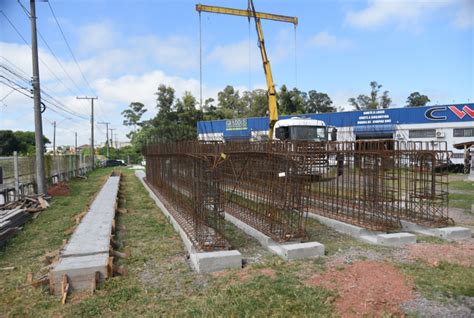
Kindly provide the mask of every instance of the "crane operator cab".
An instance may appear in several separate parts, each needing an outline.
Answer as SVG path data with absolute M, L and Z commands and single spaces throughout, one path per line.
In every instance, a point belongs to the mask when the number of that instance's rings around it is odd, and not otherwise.
M 328 141 L 328 130 L 326 125 L 323 121 L 319 120 L 306 118 L 296 117 L 291 117 L 293 118 L 279 120 L 275 123 L 274 132 L 275 140 L 279 140 L 284 141 L 284 140 L 305 141 Z

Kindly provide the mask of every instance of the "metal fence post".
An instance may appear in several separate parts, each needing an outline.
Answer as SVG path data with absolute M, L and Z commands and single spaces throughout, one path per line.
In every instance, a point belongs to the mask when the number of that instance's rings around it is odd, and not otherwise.
M 17 151 L 15 151 L 13 152 L 14 166 L 14 170 L 15 188 L 15 200 L 19 199 L 20 196 L 19 191 L 19 170 L 18 155 Z

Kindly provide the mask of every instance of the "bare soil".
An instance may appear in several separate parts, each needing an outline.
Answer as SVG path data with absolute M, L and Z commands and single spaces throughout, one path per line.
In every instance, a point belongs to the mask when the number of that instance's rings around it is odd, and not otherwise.
M 310 285 L 320 286 L 337 291 L 339 296 L 335 301 L 335 307 L 338 313 L 344 317 L 359 317 L 364 316 L 375 317 L 379 317 L 385 314 L 398 315 L 403 315 L 403 311 L 399 306 L 414 298 L 413 290 L 414 286 L 412 281 L 408 279 L 392 265 L 387 262 L 369 261 L 359 261 L 347 266 L 340 265 L 337 267 L 331 267 L 326 272 L 312 276 L 306 283 Z
M 50 187 L 47 192 L 51 196 L 69 196 L 70 194 L 70 189 L 68 185 L 64 182 L 60 182 Z

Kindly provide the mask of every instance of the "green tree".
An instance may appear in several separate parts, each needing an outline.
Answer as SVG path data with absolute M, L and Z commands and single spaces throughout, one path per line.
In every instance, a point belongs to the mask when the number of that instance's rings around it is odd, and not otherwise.
M 10 156 L 12 155 L 14 151 L 18 151 L 19 147 L 19 143 L 14 134 L 13 131 L 9 130 L 1 130 L 0 133 L 0 155 L 3 156 Z
M 193 139 L 197 137 L 196 127 L 199 120 L 203 120 L 203 115 L 202 111 L 196 108 L 197 102 L 196 98 L 189 92 L 185 92 L 181 98 L 175 99 L 175 92 L 173 88 L 165 85 L 159 85 L 156 93 L 157 99 L 157 107 L 158 111 L 154 118 L 148 121 L 142 123 L 142 129 L 132 136 L 131 140 L 136 150 L 141 148 L 147 140 L 164 141 L 171 141 Z
M 287 85 L 282 85 L 279 92 L 277 97 L 278 101 L 279 113 L 282 114 L 299 114 L 304 112 L 305 105 L 307 97 L 307 94 L 298 90 L 297 88 L 293 88 L 290 92 L 286 86 Z
M 224 118 L 228 118 L 243 117 L 246 111 L 246 107 L 245 103 L 241 99 L 239 91 L 234 89 L 234 87 L 228 84 L 222 91 L 218 92 L 218 111 L 221 112 Z
M 20 155 L 30 155 L 35 153 L 35 132 L 27 131 L 16 131 L 14 132 L 10 130 L 0 130 L 0 155 L 9 156 L 13 154 L 13 151 L 17 151 Z M 43 141 L 45 145 L 50 143 L 49 139 L 43 136 Z
M 121 114 L 125 117 L 124 118 L 123 124 L 126 126 L 133 126 L 135 131 L 136 131 L 136 126 L 141 124 L 140 123 L 141 119 L 143 115 L 147 110 L 144 105 L 143 103 L 137 102 L 133 102 L 129 104 L 129 109 L 124 110 Z
M 420 94 L 419 92 L 414 92 L 410 94 L 407 99 L 407 106 L 405 107 L 415 107 L 424 106 L 431 101 L 430 100 L 428 97 L 428 96 Z
M 215 100 L 213 98 L 209 98 L 204 101 L 203 110 L 203 119 L 206 120 L 210 120 L 223 119 L 225 118 L 223 114 L 218 108 L 215 104 Z
M 315 91 L 316 90 L 310 90 L 308 93 L 308 98 L 305 104 L 305 113 L 319 113 L 336 112 L 337 110 L 333 103 L 331 99 L 327 94 Z
M 173 104 L 175 99 L 175 91 L 172 87 L 164 85 L 165 84 L 160 84 L 156 93 L 157 97 L 156 102 L 157 100 L 157 104 L 156 106 L 160 114 L 166 115 L 172 111 Z
M 383 86 L 375 81 L 370 82 L 371 89 L 370 96 L 360 94 L 357 98 L 349 98 L 348 102 L 357 110 L 380 109 L 384 109 L 390 106 L 392 101 L 388 94 L 389 93 L 387 90 L 382 93 L 382 95 L 379 94 L 382 87 Z
M 251 91 L 246 91 L 243 93 L 242 100 L 245 105 L 247 105 L 245 117 L 262 117 L 268 115 L 268 102 L 267 91 L 263 89 L 256 89 Z

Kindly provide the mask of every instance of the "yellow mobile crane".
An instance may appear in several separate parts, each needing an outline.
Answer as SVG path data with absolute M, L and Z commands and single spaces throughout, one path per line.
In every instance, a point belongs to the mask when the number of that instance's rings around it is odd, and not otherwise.
M 278 119 L 278 111 L 276 93 L 271 70 L 270 63 L 267 56 L 261 23 L 261 19 L 271 20 L 290 23 L 297 25 L 298 21 L 297 17 L 293 17 L 260 12 L 256 12 L 254 5 L 252 0 L 249 0 L 247 10 L 245 10 L 197 4 L 196 9 L 199 13 L 204 12 L 223 14 L 247 17 L 249 19 L 254 17 L 256 27 L 261 55 L 263 62 L 263 66 L 265 74 L 268 93 L 268 98 L 269 120 L 270 121 L 268 134 L 270 140 L 273 139 L 273 129 Z

